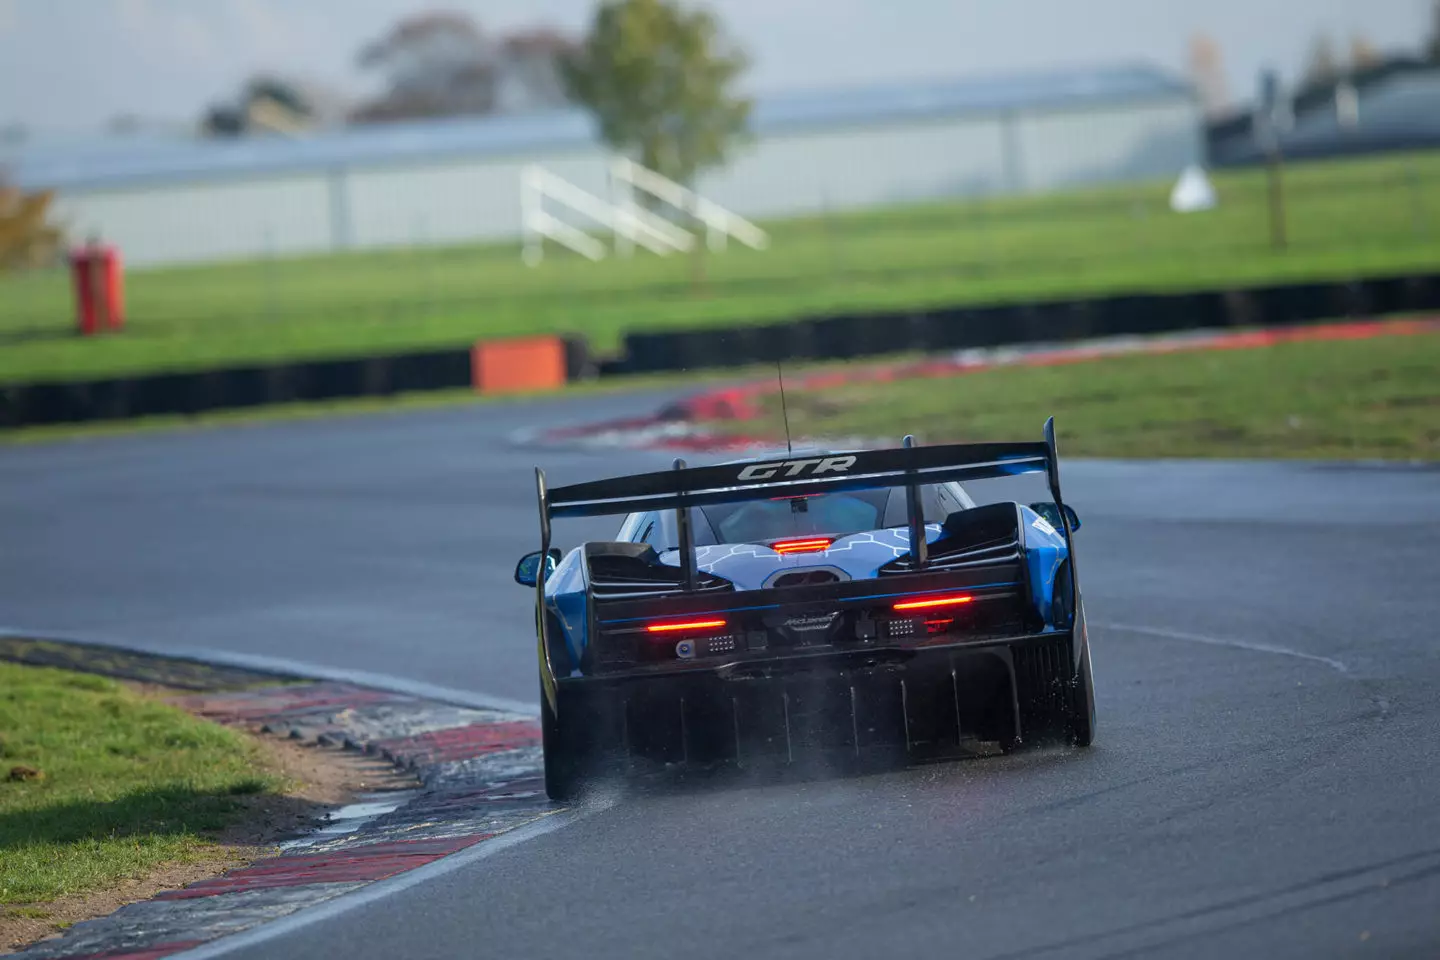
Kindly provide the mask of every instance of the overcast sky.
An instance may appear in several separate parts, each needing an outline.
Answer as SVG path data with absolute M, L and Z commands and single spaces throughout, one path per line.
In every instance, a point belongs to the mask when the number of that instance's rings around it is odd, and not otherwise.
M 992 73 L 1046 67 L 1142 59 L 1183 71 L 1188 37 L 1205 30 L 1221 44 L 1233 97 L 1250 98 L 1259 69 L 1269 64 L 1293 77 L 1318 31 L 1328 31 L 1342 44 L 1357 30 L 1381 48 L 1415 48 L 1426 27 L 1431 0 L 709 0 L 756 62 L 746 84 L 756 92 Z M 467 11 L 494 31 L 545 24 L 579 32 L 589 18 L 593 0 L 206 0 L 0 0 L 0 127 L 18 122 L 43 130 L 91 130 L 114 116 L 131 114 L 154 120 L 193 120 L 207 103 L 228 97 L 246 76 L 264 68 L 308 76 L 351 93 L 368 89 L 369 79 L 354 69 L 354 52 L 398 18 L 431 5 Z

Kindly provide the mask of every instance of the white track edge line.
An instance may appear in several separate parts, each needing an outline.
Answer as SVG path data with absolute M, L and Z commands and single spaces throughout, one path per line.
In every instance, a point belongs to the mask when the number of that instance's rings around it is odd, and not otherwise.
M 1282 646 L 1234 639 L 1221 638 L 1162 628 L 1094 621 L 1093 626 L 1103 629 L 1111 629 L 1180 641 L 1290 657 L 1323 664 L 1340 673 L 1349 673 L 1350 667 L 1343 662 L 1332 658 L 1306 653 Z
M 288 916 L 269 922 L 263 922 L 247 930 L 220 938 L 171 956 L 177 960 L 208 960 L 251 947 L 297 932 L 313 924 L 328 920 L 430 881 L 527 841 L 537 838 L 575 822 L 585 815 L 603 809 L 603 804 L 581 810 L 568 809 L 546 814 L 468 848 L 385 880 L 376 881 L 312 907 L 303 907 Z

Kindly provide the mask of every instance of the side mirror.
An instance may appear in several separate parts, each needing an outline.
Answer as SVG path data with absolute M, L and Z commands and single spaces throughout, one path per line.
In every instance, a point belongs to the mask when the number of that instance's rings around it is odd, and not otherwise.
M 521 585 L 534 588 L 542 578 L 547 579 L 555 570 L 561 557 L 561 552 L 553 547 L 547 556 L 538 551 L 530 553 L 521 558 L 516 567 L 514 575 L 515 581 Z
M 1038 502 L 1030 504 L 1030 508 L 1049 522 L 1057 531 L 1063 529 L 1059 509 L 1054 502 Z M 1075 510 L 1067 503 L 1064 507 L 1066 517 L 1072 532 L 1080 528 L 1081 522 Z

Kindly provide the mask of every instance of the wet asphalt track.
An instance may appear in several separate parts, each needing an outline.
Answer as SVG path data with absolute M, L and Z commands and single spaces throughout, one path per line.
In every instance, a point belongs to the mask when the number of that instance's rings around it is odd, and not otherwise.
M 912 769 L 852 779 L 675 790 L 625 798 L 560 829 L 365 906 L 243 951 L 245 957 L 687 957 L 1356 957 L 1436 956 L 1440 941 L 1440 470 L 1291 465 L 1067 463 L 1066 492 L 1086 521 L 1077 544 L 1094 636 L 1100 735 L 1096 746 Z M 521 407 L 476 408 L 0 450 L 0 624 L 169 646 L 288 658 L 534 701 L 530 597 L 508 580 L 514 559 L 536 540 L 531 467 L 537 457 L 561 480 L 665 462 L 659 455 L 636 458 L 509 450 L 503 441 Z M 527 422 L 562 422 L 651 410 L 655 396 L 525 406 Z

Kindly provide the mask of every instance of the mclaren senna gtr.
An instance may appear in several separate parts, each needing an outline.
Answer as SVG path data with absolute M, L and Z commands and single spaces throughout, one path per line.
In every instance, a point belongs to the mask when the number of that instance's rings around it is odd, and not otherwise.
M 535 591 L 545 782 L 553 800 L 573 800 L 591 781 L 649 764 L 794 764 L 808 757 L 887 755 L 912 761 L 969 755 L 978 740 L 1008 751 L 1034 742 L 1062 740 L 1088 747 L 1096 727 L 1090 651 L 1073 544 L 1080 519 L 1062 499 L 1053 418 L 1038 442 L 921 446 L 909 437 L 895 449 L 800 452 L 694 468 L 677 459 L 674 469 L 550 488 L 537 467 L 541 549 L 520 559 L 514 579 Z M 976 504 L 965 482 L 1043 472 L 1051 501 Z M 625 516 L 613 541 L 587 542 L 565 553 L 551 546 L 551 522 L 558 517 Z

